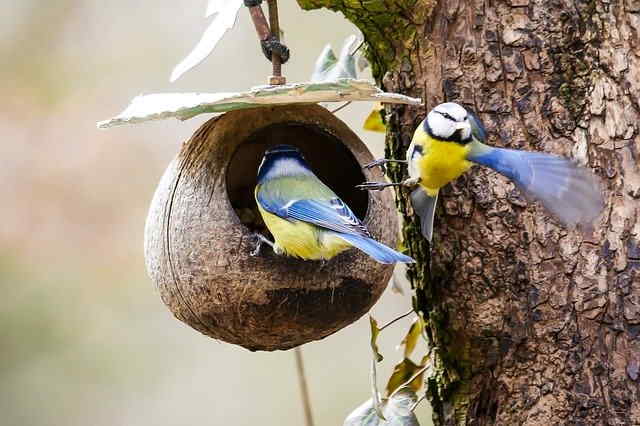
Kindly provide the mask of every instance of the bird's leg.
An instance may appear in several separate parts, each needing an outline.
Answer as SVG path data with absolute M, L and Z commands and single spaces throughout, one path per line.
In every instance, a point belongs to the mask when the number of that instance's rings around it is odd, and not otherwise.
M 366 182 L 355 187 L 359 189 L 371 191 L 380 190 L 384 189 L 388 187 L 397 187 L 397 186 L 410 188 L 416 186 L 420 181 L 420 177 L 416 178 L 409 178 L 404 181 L 400 182 L 393 182 L 389 183 L 385 182 Z
M 384 182 L 365 182 L 362 184 L 356 185 L 356 188 L 362 190 L 373 191 L 382 190 L 388 187 L 402 186 L 403 182 L 392 183 Z
M 275 243 L 271 241 L 260 233 L 255 233 L 251 236 L 256 239 L 256 245 L 254 249 L 250 253 L 251 256 L 255 256 L 259 255 L 261 248 L 264 243 L 268 244 L 274 251 L 274 252 L 278 253 L 278 251 L 275 246 Z
M 407 161 L 406 160 L 402 160 L 388 159 L 383 158 L 374 161 L 363 166 L 363 169 L 369 169 L 378 166 L 383 166 L 388 163 L 407 163 Z

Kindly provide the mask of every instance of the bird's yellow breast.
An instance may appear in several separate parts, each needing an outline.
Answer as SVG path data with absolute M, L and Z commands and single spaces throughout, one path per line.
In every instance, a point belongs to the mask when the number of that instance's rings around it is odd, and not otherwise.
M 329 233 L 324 232 L 316 226 L 302 221 L 289 221 L 266 211 L 262 207 L 258 206 L 265 223 L 274 238 L 276 247 L 287 255 L 301 258 L 307 260 L 311 260 L 330 259 L 351 246 L 343 240 Z
M 473 164 L 466 160 L 470 148 L 469 145 L 463 145 L 455 142 L 443 141 L 435 139 L 425 134 L 422 140 L 423 150 L 423 154 L 418 160 L 418 168 L 420 172 L 420 183 L 427 191 L 430 195 L 434 196 L 440 188 L 458 177 L 470 168 Z

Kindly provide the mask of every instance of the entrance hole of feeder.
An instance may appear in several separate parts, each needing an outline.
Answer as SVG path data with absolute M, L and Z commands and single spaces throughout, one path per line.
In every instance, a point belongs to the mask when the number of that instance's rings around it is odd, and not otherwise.
M 368 191 L 357 190 L 355 186 L 365 181 L 360 165 L 346 146 L 337 138 L 318 127 L 296 123 L 279 123 L 258 130 L 239 145 L 232 157 L 227 169 L 226 179 L 227 193 L 231 204 L 241 222 L 253 232 L 268 232 L 258 211 L 254 196 L 258 168 L 266 150 L 280 144 L 288 144 L 299 148 L 315 174 L 343 200 L 362 221 L 366 217 L 368 205 Z

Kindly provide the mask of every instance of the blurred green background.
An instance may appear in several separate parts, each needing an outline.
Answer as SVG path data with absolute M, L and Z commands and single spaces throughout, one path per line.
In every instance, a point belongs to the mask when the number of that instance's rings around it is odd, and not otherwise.
M 241 11 L 238 25 L 223 39 L 212 56 L 173 85 L 167 81 L 171 70 L 195 44 L 209 21 L 204 19 L 206 0 L 181 3 L 167 0 L 137 2 L 123 1 L 60 0 L 53 2 L 27 0 L 4 3 L 0 17 L 0 94 L 0 189 L 3 202 L 0 206 L 0 332 L 0 425 L 47 425 L 302 425 L 302 418 L 292 352 L 254 353 L 201 335 L 171 317 L 145 274 L 142 241 L 146 210 L 160 175 L 181 144 L 208 116 L 185 122 L 170 120 L 103 131 L 96 130 L 95 122 L 118 114 L 135 94 L 163 91 L 234 91 L 265 83 L 271 67 L 263 57 L 246 9 Z M 369 397 L 369 332 L 366 318 L 322 341 L 303 346 L 317 425 L 340 425 L 348 412 Z M 293 58 L 283 69 L 289 81 L 307 81 L 315 58 L 328 41 L 338 50 L 344 38 L 357 30 L 340 15 L 324 11 L 302 12 L 293 1 L 281 1 L 281 20 Z M 383 135 L 360 130 L 371 105 L 363 102 L 337 113 L 357 131 L 377 156 L 383 152 Z M 379 375 L 381 388 L 400 354 L 395 348 L 409 324 L 407 320 L 382 335 L 380 342 L 385 359 Z M 387 291 L 372 313 L 383 323 L 410 308 L 409 297 Z M 423 425 L 428 423 L 428 407 L 418 409 Z

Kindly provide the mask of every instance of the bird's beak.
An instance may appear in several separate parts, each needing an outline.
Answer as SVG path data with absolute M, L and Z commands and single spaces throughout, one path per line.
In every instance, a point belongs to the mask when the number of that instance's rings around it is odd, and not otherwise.
M 470 125 L 467 119 L 466 121 L 456 123 L 456 130 L 465 130 L 470 129 Z

